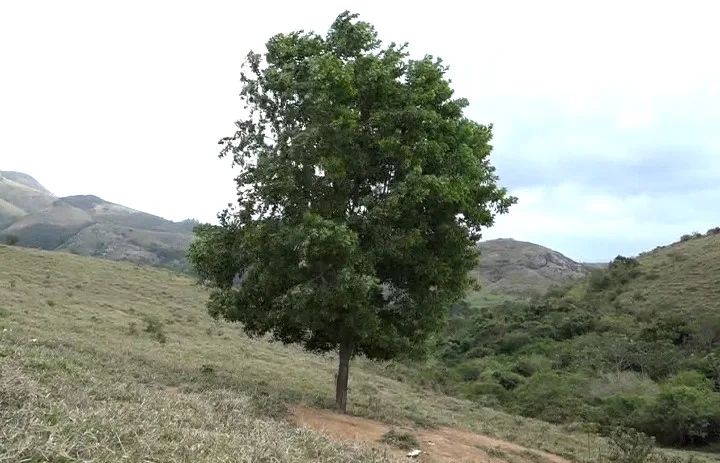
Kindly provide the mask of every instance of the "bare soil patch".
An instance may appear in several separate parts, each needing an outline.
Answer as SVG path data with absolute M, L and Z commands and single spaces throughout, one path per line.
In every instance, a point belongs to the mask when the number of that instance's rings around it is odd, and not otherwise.
M 457 429 L 448 428 L 422 429 L 405 427 L 403 430 L 411 432 L 418 440 L 422 453 L 417 461 L 441 463 L 449 462 L 466 463 L 500 463 L 504 462 L 521 463 L 569 463 L 569 460 L 544 452 L 526 448 L 522 446 L 501 440 Z M 296 426 L 309 428 L 326 434 L 336 439 L 363 442 L 377 448 L 384 449 L 388 455 L 403 456 L 408 452 L 381 443 L 382 436 L 392 427 L 380 422 L 361 417 L 340 414 L 329 411 L 297 406 L 291 409 L 288 419 Z

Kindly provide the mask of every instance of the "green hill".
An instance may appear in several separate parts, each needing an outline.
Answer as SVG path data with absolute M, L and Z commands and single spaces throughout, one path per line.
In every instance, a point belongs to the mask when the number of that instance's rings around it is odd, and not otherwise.
M 574 460 L 599 462 L 608 451 L 603 438 L 540 421 L 521 418 L 422 388 L 398 373 L 400 367 L 357 359 L 352 364 L 349 417 L 320 411 L 332 404 L 333 376 L 336 366 L 333 356 L 317 356 L 244 336 L 239 327 L 210 319 L 204 306 L 207 295 L 192 280 L 171 271 L 62 253 L 0 246 L 0 385 L 0 461 L 45 461 L 130 462 L 165 461 L 222 462 L 238 461 L 313 462 L 401 461 L 405 452 L 383 445 L 377 430 L 387 431 L 385 436 L 415 436 L 426 457 L 420 461 L 489 461 L 565 463 L 564 459 L 528 450 L 539 449 Z M 312 429 L 296 430 L 295 421 L 329 432 L 330 438 Z M 697 452 L 697 462 L 712 461 Z
M 607 428 L 618 425 L 636 428 L 654 436 L 664 445 L 720 447 L 720 229 L 712 229 L 705 235 L 687 235 L 678 242 L 632 258 L 619 256 L 605 268 L 594 269 L 586 278 L 563 288 L 552 289 L 546 296 L 532 299 L 494 300 L 472 298 L 455 310 L 447 332 L 438 342 L 436 359 L 425 367 L 423 378 L 440 385 L 443 391 L 507 411 L 558 423 L 589 422 Z
M 569 294 L 577 299 L 589 297 L 611 300 L 613 305 L 618 306 L 642 318 L 651 318 L 673 312 L 686 314 L 691 319 L 697 319 L 720 312 L 720 228 L 708 231 L 705 235 L 686 235 L 679 241 L 667 246 L 662 246 L 638 256 L 637 276 L 629 279 L 624 284 L 616 285 L 609 277 L 610 273 L 598 272 L 571 290 Z

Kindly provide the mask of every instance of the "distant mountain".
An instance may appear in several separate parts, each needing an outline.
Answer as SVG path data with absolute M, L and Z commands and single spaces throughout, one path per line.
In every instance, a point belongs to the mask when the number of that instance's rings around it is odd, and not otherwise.
M 0 171 L 0 243 L 5 242 L 8 236 L 16 236 L 20 246 L 72 252 L 78 254 L 183 269 L 186 265 L 185 255 L 193 236 L 193 227 L 199 222 L 191 220 L 176 222 L 109 202 L 92 195 L 57 197 L 32 177 L 24 173 Z M 479 266 L 475 271 L 485 289 L 502 294 L 525 295 L 541 294 L 553 285 L 567 283 L 587 275 L 593 265 L 579 263 L 553 250 L 531 243 L 507 239 L 480 242 L 481 257 Z
M 63 250 L 78 254 L 184 269 L 186 251 L 193 236 L 192 231 L 196 221 L 190 220 L 175 222 L 109 202 L 93 195 L 72 196 L 61 198 L 54 195 L 28 174 L 0 171 L 0 241 L 4 242 L 11 236 L 17 237 L 17 245 L 52 250 Z
M 575 261 L 554 250 L 532 243 L 510 239 L 495 239 L 481 242 L 478 245 L 480 252 L 480 263 L 475 271 L 484 289 L 499 293 L 525 296 L 538 295 L 542 294 L 555 285 L 563 285 L 584 277 L 589 274 L 592 269 L 603 264 L 584 264 Z

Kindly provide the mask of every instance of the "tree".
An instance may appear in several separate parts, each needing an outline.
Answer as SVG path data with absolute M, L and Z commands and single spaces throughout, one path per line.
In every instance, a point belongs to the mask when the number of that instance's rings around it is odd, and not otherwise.
M 325 37 L 303 31 L 274 35 L 266 44 L 266 54 L 249 53 L 243 67 L 241 96 L 248 114 L 232 137 L 223 138 L 220 157 L 229 156 L 241 171 L 236 178 L 238 203 L 218 214 L 220 225 L 198 225 L 188 258 L 204 284 L 210 288 L 209 313 L 241 324 L 250 337 L 271 334 L 275 341 L 300 344 L 310 352 L 338 351 L 339 363 L 336 386 L 336 406 L 346 411 L 349 361 L 359 354 L 375 360 L 421 354 L 427 337 L 440 328 L 451 305 L 461 299 L 471 282 L 467 274 L 477 263 L 475 244 L 483 228 L 492 226 L 495 215 L 505 213 L 516 200 L 497 184 L 498 177 L 489 161 L 492 126 L 479 125 L 463 116 L 466 99 L 454 99 L 442 60 L 427 56 L 418 60 L 409 59 L 404 45 L 382 47 L 373 26 L 346 11 L 337 17 Z

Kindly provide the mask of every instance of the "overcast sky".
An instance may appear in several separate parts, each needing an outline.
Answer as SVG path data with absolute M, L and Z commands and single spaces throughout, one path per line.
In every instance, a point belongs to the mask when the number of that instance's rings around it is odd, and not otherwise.
M 88 194 L 178 221 L 189 217 L 209 222 L 235 195 L 229 161 L 217 159 L 219 138 L 233 134 L 233 122 L 241 116 L 239 73 L 243 58 L 251 48 L 259 52 L 272 34 L 302 29 L 325 33 L 336 16 L 346 8 L 375 25 L 383 41 L 409 42 L 412 55 L 440 55 L 449 66 L 456 94 L 470 99 L 467 115 L 481 123 L 495 123 L 493 160 L 504 183 L 521 201 L 484 234 L 484 238 L 510 237 L 549 246 L 577 260 L 606 261 L 619 254 L 629 255 L 677 240 L 681 234 L 720 226 L 720 75 L 718 14 L 720 9 L 712 0 L 679 2 L 601 1 L 446 1 L 433 3 L 376 1 L 138 1 L 108 2 L 67 0 L 0 2 L 0 169 L 27 172 L 59 196 Z

